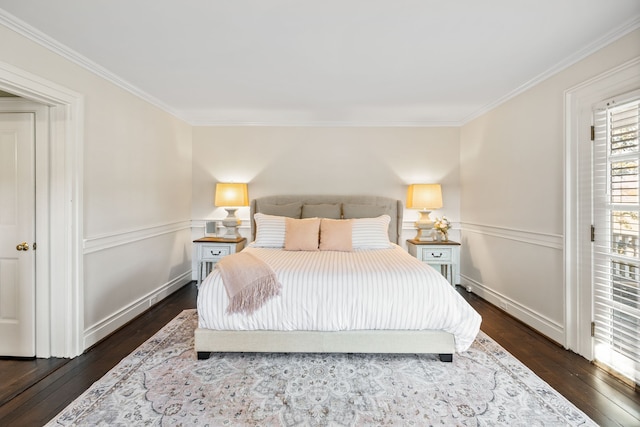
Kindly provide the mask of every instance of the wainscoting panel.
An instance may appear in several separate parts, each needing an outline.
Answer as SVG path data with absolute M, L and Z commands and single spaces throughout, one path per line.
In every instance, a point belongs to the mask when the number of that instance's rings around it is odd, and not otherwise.
M 84 348 L 91 346 L 182 286 L 191 281 L 191 237 L 190 220 L 161 226 L 93 238 L 85 240 L 84 269 Z
M 145 311 L 150 307 L 168 296 L 179 289 L 191 280 L 191 272 L 188 271 L 161 286 L 157 289 L 147 294 L 123 308 L 119 311 L 92 325 L 85 330 L 84 337 L 84 349 L 90 347 Z
M 468 289 L 559 343 L 564 345 L 564 309 L 563 240 L 562 235 L 557 235 L 474 224 L 462 223 L 461 284 Z

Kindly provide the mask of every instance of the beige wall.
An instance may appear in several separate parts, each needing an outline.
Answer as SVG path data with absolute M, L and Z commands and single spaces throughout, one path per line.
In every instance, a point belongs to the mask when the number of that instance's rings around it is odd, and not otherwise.
M 193 134 L 193 216 L 195 220 L 222 218 L 226 212 L 213 206 L 214 187 L 217 181 L 249 182 L 249 198 L 279 194 L 352 194 L 381 195 L 405 200 L 407 184 L 419 182 L 438 182 L 443 184 L 443 209 L 434 212 L 433 216 L 448 215 L 453 222 L 459 220 L 459 128 L 412 128 L 302 127 L 195 127 Z M 405 213 L 405 221 L 413 221 L 417 216 L 417 212 L 409 211 Z M 243 209 L 238 215 L 248 220 L 248 209 Z
M 251 197 L 282 193 L 375 194 L 404 199 L 407 184 L 414 182 L 442 182 L 445 208 L 433 214 L 464 222 L 462 269 L 465 284 L 553 338 L 562 341 L 563 321 L 563 99 L 564 90 L 640 54 L 640 31 L 635 32 L 460 128 L 192 127 L 92 73 L 0 25 L 0 57 L 2 61 L 82 94 L 85 101 L 85 133 L 83 137 L 84 297 L 85 346 L 106 335 L 149 305 L 164 291 L 187 280 L 191 268 L 190 219 L 196 223 L 225 216 L 211 204 L 215 181 L 249 181 Z M 404 215 L 409 224 L 417 215 L 411 210 Z
M 47 49 L 0 25 L 0 57 L 3 62 L 81 94 L 84 98 L 84 134 L 81 138 L 83 155 L 83 195 L 84 261 L 82 316 L 84 323 L 84 348 L 105 336 L 149 306 L 150 300 L 159 298 L 171 289 L 189 280 L 191 265 L 190 221 L 191 217 L 191 126 L 98 76 Z M 62 255 L 53 253 L 53 262 Z
M 640 31 L 636 31 L 539 84 L 462 127 L 461 132 L 461 214 L 463 225 L 462 274 L 464 283 L 478 293 L 560 342 L 564 341 L 564 278 L 563 274 L 564 168 L 564 92 L 570 88 L 640 55 Z

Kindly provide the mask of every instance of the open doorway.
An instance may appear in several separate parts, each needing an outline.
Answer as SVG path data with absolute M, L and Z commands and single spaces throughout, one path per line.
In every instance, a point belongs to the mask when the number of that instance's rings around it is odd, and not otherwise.
M 621 94 L 606 100 L 594 108 L 592 187 L 593 225 L 591 259 L 593 263 L 592 270 L 592 333 L 594 344 L 593 358 L 595 362 L 636 384 L 640 384 L 640 142 L 639 134 L 640 116 L 640 89 L 634 92 Z
M 599 233 L 605 232 L 613 236 L 615 230 L 606 227 L 594 230 L 595 220 L 594 209 L 599 202 L 593 197 L 596 191 L 594 179 L 594 146 L 596 133 L 593 112 L 603 101 L 632 92 L 640 88 L 640 57 L 570 89 L 565 94 L 565 119 L 566 127 L 565 152 L 566 156 L 565 171 L 565 346 L 589 360 L 595 360 L 596 332 L 597 325 L 594 301 L 596 291 L 594 283 L 599 273 L 594 255 L 595 240 Z
M 45 107 L 48 113 L 48 137 L 46 149 L 37 150 L 38 161 L 47 166 L 38 170 L 46 170 L 47 198 L 40 201 L 47 216 L 46 230 L 39 234 L 38 250 L 48 254 L 46 258 L 48 266 L 38 277 L 35 303 L 38 314 L 35 324 L 36 337 L 35 348 L 37 357 L 74 357 L 82 352 L 83 319 L 82 274 L 82 148 L 83 96 L 77 93 L 6 63 L 0 62 L 0 90 Z

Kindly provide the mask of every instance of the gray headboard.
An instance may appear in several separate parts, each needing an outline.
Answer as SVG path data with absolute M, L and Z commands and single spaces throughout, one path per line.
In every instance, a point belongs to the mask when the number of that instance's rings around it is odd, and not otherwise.
M 361 217 L 375 217 L 385 213 L 391 217 L 389 228 L 389 237 L 392 242 L 399 243 L 402 233 L 403 204 L 402 201 L 386 197 L 372 196 L 320 195 L 284 195 L 282 196 L 269 196 L 253 199 L 250 206 L 251 230 L 251 240 L 255 240 L 255 227 L 254 214 L 260 212 L 271 214 L 270 208 L 274 205 L 287 205 L 295 203 L 299 203 L 303 205 L 334 204 L 341 204 L 358 205 L 359 211 L 367 213 Z

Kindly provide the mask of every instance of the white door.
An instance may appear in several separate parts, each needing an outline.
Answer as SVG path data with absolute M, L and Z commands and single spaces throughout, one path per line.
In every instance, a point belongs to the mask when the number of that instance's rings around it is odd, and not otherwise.
M 34 132 L 35 120 L 33 113 L 0 113 L 0 356 L 35 357 L 35 253 L 33 249 L 35 238 L 35 136 Z

